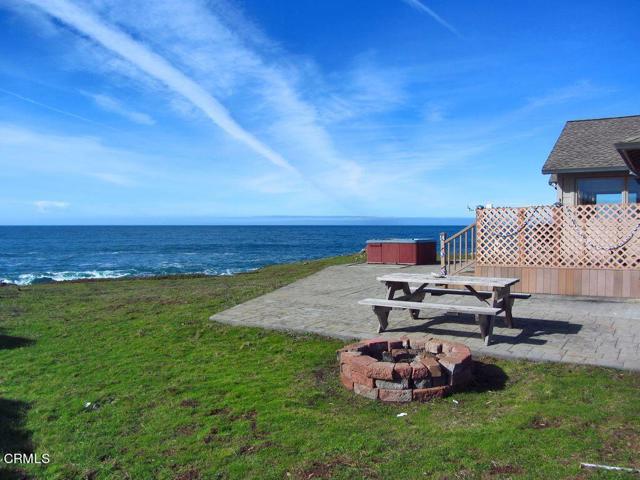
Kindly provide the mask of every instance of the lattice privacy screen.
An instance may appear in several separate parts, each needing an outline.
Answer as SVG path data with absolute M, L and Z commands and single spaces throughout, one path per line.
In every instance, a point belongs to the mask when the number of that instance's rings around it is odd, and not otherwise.
M 477 265 L 595 268 L 612 269 L 640 269 L 640 204 L 603 204 L 558 207 L 544 206 L 517 208 L 492 208 L 477 210 Z

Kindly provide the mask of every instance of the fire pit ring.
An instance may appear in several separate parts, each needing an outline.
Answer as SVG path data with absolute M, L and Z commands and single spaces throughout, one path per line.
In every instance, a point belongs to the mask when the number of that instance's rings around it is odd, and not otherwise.
M 343 385 L 357 394 L 372 399 L 388 402 L 426 401 L 445 396 L 455 388 L 463 388 L 472 377 L 472 361 L 470 349 L 464 344 L 442 340 L 434 337 L 424 337 L 376 338 L 362 341 L 348 345 L 338 350 L 337 354 L 340 365 L 340 378 Z

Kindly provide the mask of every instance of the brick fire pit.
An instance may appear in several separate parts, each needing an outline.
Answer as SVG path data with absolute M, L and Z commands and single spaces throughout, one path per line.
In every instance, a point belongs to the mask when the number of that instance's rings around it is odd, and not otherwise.
M 435 398 L 443 397 L 453 389 L 465 386 L 472 376 L 472 362 L 470 349 L 462 344 L 425 336 L 417 338 L 375 338 L 348 345 L 338 351 L 341 381 L 345 387 L 364 397 L 389 402 L 425 401 Z

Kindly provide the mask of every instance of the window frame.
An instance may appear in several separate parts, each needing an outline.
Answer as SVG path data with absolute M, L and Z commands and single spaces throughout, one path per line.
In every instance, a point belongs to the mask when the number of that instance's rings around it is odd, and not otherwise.
M 581 202 L 581 198 L 579 184 L 581 180 L 622 180 L 622 188 L 620 192 L 620 203 L 613 203 L 609 202 L 609 204 L 624 204 L 628 203 L 628 180 L 629 176 L 617 175 L 604 175 L 600 176 L 596 175 L 592 175 L 588 176 L 577 176 L 575 179 L 575 191 L 576 205 L 589 205 L 589 204 Z M 597 201 L 595 204 L 598 205 Z
M 625 181 L 625 185 L 626 201 L 623 203 L 640 203 L 640 178 L 636 177 L 632 175 L 628 175 Z M 638 186 L 637 197 L 635 202 L 630 202 L 630 196 L 631 194 L 629 186 L 632 182 L 636 182 Z M 624 195 L 623 198 L 624 201 Z

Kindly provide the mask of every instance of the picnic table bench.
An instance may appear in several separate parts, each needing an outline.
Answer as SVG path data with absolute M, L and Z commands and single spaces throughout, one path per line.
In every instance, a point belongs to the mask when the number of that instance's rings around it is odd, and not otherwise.
M 495 317 L 503 313 L 508 327 L 513 328 L 512 306 L 515 299 L 528 299 L 530 294 L 511 293 L 511 287 L 519 282 L 519 278 L 504 278 L 465 276 L 436 276 L 429 274 L 395 273 L 378 277 L 378 281 L 384 282 L 387 292 L 386 299 L 367 298 L 357 303 L 372 306 L 379 322 L 379 334 L 387 328 L 389 314 L 392 309 L 404 309 L 409 311 L 412 318 L 417 319 L 420 309 L 435 309 L 453 313 L 466 313 L 474 315 L 479 326 L 481 335 L 486 345 L 490 345 Z M 453 295 L 473 296 L 484 304 L 480 306 L 436 303 L 425 303 L 424 299 L 427 294 L 432 296 Z M 397 292 L 402 292 L 401 296 L 395 297 Z M 478 287 L 488 288 L 483 291 Z M 411 285 L 416 286 L 412 290 Z

